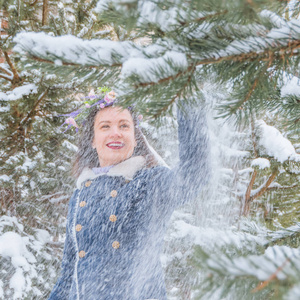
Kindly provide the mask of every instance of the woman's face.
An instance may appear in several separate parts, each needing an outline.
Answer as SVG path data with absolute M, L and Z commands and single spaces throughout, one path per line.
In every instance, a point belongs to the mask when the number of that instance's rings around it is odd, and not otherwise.
M 119 107 L 107 107 L 107 108 L 100 110 L 95 117 L 94 128 L 94 137 L 92 146 L 96 149 L 99 158 L 100 166 L 103 167 L 117 164 L 118 163 L 131 157 L 133 153 L 136 143 L 134 131 L 134 124 L 133 119 L 130 113 L 127 109 L 123 109 Z

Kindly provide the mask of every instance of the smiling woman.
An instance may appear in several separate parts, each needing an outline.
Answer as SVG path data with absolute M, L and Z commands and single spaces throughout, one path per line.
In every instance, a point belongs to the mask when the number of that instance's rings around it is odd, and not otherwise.
M 165 230 L 171 215 L 175 208 L 194 198 L 209 180 L 209 155 L 205 115 L 203 107 L 192 109 L 185 116 L 178 110 L 180 164 L 172 170 L 160 164 L 156 157 L 156 152 L 150 147 L 137 124 L 137 118 L 132 110 L 119 107 L 110 102 L 108 106 L 92 106 L 80 134 L 77 157 L 74 168 L 77 178 L 77 187 L 70 200 L 68 212 L 65 243 L 60 277 L 53 289 L 49 300 L 138 300 L 153 299 L 166 300 L 167 298 L 160 258 Z
M 136 148 L 137 143 L 135 139 L 134 128 L 134 122 L 130 112 L 126 109 L 122 109 L 119 107 L 109 107 L 98 112 L 95 119 L 94 128 L 94 133 L 93 146 L 96 150 L 99 158 L 100 167 L 107 167 L 118 163 L 132 156 L 135 146 Z
M 150 148 L 142 132 L 138 125 L 138 117 L 132 108 L 124 109 L 118 106 L 112 106 L 112 104 L 104 108 L 92 107 L 86 119 L 78 140 L 78 150 L 72 173 L 77 177 L 87 168 L 92 169 L 96 167 L 108 167 L 116 164 L 132 156 L 142 156 L 145 160 L 146 167 L 153 167 L 159 164 L 156 152 Z M 106 145 L 110 143 L 114 143 L 111 145 Z M 124 147 L 119 143 L 124 144 Z

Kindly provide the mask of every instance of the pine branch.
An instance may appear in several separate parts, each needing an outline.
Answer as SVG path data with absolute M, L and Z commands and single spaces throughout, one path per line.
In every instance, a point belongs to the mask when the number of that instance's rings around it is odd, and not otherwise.
M 13 75 L 13 79 L 12 81 L 13 83 L 17 83 L 21 81 L 21 80 L 16 69 L 13 64 L 7 52 L 5 51 L 3 51 L 5 58 L 12 71 Z
M 298 281 L 300 271 L 298 262 L 299 260 L 299 251 L 296 249 L 289 249 L 285 246 L 274 246 L 261 254 L 259 252 L 254 255 L 249 255 L 237 254 L 239 246 L 236 243 L 230 253 L 225 253 L 215 244 L 211 251 L 204 250 L 196 248 L 195 262 L 198 263 L 198 268 L 206 271 L 207 275 L 199 288 L 199 299 L 210 299 L 215 297 L 204 297 L 204 294 L 212 291 L 213 296 L 215 287 L 218 291 L 216 299 L 219 299 L 222 291 L 222 298 L 228 295 L 228 299 L 265 299 L 262 295 L 262 291 L 273 296 L 272 289 L 274 288 L 273 281 L 276 278 L 280 279 L 275 283 L 280 287 L 284 287 L 288 284 L 292 284 Z M 249 297 L 234 297 L 236 291 L 238 294 L 241 290 L 230 290 L 233 284 L 237 284 L 237 287 L 243 287 L 242 294 L 246 296 L 244 288 L 249 289 Z M 253 283 L 257 284 L 257 289 L 253 290 Z M 257 283 L 263 281 L 261 288 Z M 251 295 L 250 291 L 258 293 Z M 252 241 L 249 245 L 254 245 Z M 245 285 L 248 281 L 249 286 Z M 285 293 L 286 289 L 281 291 Z M 218 285 L 214 284 L 219 281 Z M 282 297 L 278 298 L 275 299 L 283 299 Z
M 269 283 L 277 278 L 278 272 L 279 274 L 290 260 L 288 257 L 281 266 L 277 268 L 275 272 L 265 281 L 261 283 L 258 284 L 256 288 L 251 291 L 254 293 L 255 293 L 265 288 Z
M 284 60 L 284 52 L 288 53 L 292 56 L 300 55 L 298 53 L 294 53 L 294 50 L 300 47 L 300 40 L 298 40 L 293 43 L 291 43 L 287 46 L 276 50 L 280 53 L 276 55 L 268 49 L 262 52 L 253 52 L 236 55 L 227 56 L 216 59 L 205 59 L 196 63 L 196 66 L 222 63 L 227 61 L 236 62 L 243 62 L 259 60 L 264 61 L 273 61 L 274 57 L 280 59 Z M 172 81 L 185 74 L 191 71 L 194 67 L 194 65 L 190 65 L 186 70 L 178 72 L 177 74 L 162 79 L 157 82 L 153 82 L 141 83 L 135 85 L 135 88 L 151 86 L 156 85 L 170 81 Z M 247 96 L 243 102 L 244 103 L 248 101 L 256 86 L 259 80 L 257 77 L 252 87 Z
M 195 70 L 195 64 L 191 65 L 186 69 L 186 70 L 178 72 L 177 74 L 164 78 L 156 82 L 139 83 L 135 85 L 135 87 L 136 89 L 140 87 L 146 87 L 160 84 L 175 80 L 176 79 L 179 77 L 191 72 L 194 70 Z
M 294 184 L 290 186 L 279 186 L 269 187 L 268 186 L 267 191 L 278 190 L 287 190 L 295 188 L 299 186 L 299 184 Z
M 257 170 L 254 169 L 253 173 L 252 174 L 251 179 L 247 188 L 245 196 L 243 201 L 244 201 L 242 209 L 242 215 L 245 216 L 249 214 L 250 210 L 251 197 L 251 193 L 257 174 Z M 257 146 L 255 140 L 255 128 L 253 120 L 253 115 L 251 118 L 251 138 L 256 159 L 258 156 Z M 256 82 L 255 86 L 257 84 Z
M 257 171 L 255 169 L 253 172 L 248 186 L 245 195 L 244 205 L 242 208 L 242 214 L 243 216 L 247 216 L 249 214 L 250 210 L 250 205 L 254 200 L 262 195 L 271 188 L 269 188 L 270 185 L 273 181 L 277 175 L 277 168 L 269 177 L 267 181 L 261 186 L 257 189 L 258 191 L 252 195 L 251 194 L 252 189 L 257 175 Z M 253 134 L 252 137 L 253 139 Z
M 220 63 L 227 61 L 237 62 L 258 61 L 269 61 L 274 59 L 274 58 L 283 60 L 284 59 L 284 55 L 289 54 L 291 58 L 291 56 L 298 56 L 299 54 L 300 53 L 294 51 L 299 48 L 300 48 L 300 40 L 296 40 L 296 41 L 289 43 L 285 47 L 279 48 L 268 48 L 265 50 L 261 52 L 254 52 L 256 51 L 245 53 L 221 57 L 217 59 L 209 58 L 210 59 L 205 59 L 197 63 L 197 65 L 217 64 Z
M 192 20 L 191 20 L 187 22 L 180 22 L 178 23 L 182 26 L 188 26 L 192 23 L 197 23 L 205 21 L 221 15 L 223 15 L 229 12 L 227 11 L 229 10 L 226 10 L 216 13 L 208 15 L 207 15 L 204 17 L 199 18 Z
M 36 109 L 41 102 L 46 96 L 48 92 L 48 89 L 42 93 L 39 97 L 37 101 L 34 105 L 33 107 L 26 117 L 26 118 L 20 121 L 19 125 L 17 130 L 21 130 L 23 128 L 23 124 L 27 124 L 26 123 L 34 114 Z M 1 139 L 0 142 L 2 143 L 6 140 L 13 139 L 13 137 L 16 133 L 16 131 L 15 130 L 12 134 Z M 14 153 L 15 153 L 15 149 L 13 148 L 11 148 L 10 152 L 6 153 L 5 156 L 8 156 L 7 159 Z M 1 159 L 4 157 L 0 157 Z
M 2 78 L 8 81 L 13 82 L 13 79 L 10 78 L 2 74 L 0 74 L 0 78 Z
M 250 204 L 252 200 L 251 199 L 251 191 L 253 187 L 257 173 L 257 172 L 255 169 L 252 174 L 251 179 L 247 188 L 244 201 L 244 206 L 242 208 L 242 214 L 243 216 L 247 216 L 249 214 L 250 210 Z
M 104 65 L 99 66 L 92 65 L 86 66 L 83 67 L 91 69 L 97 68 L 108 67 L 121 67 L 122 65 L 122 64 Z M 45 59 L 37 57 L 38 56 L 32 56 L 31 54 L 30 58 L 36 61 L 45 63 L 54 64 L 55 66 L 55 62 L 50 60 Z M 70 63 L 66 62 L 62 62 L 63 67 L 64 66 L 68 66 L 81 67 L 83 66 L 82 64 Z
M 38 100 L 34 105 L 32 109 L 28 114 L 26 118 L 20 122 L 19 127 L 21 127 L 21 124 L 25 124 L 28 120 L 30 118 L 33 116 L 36 109 L 41 102 L 46 96 L 48 92 L 48 89 L 45 91 L 39 96 Z
M 247 53 L 237 54 L 216 58 L 211 58 L 200 60 L 194 60 L 195 66 L 206 65 L 211 65 L 220 64 L 225 62 L 236 63 L 255 61 L 258 63 L 260 61 L 266 61 L 270 63 L 275 61 L 275 59 L 284 61 L 288 55 L 289 57 L 299 55 L 296 51 L 300 46 L 300 40 L 295 40 L 281 47 L 272 47 L 268 48 L 263 51 L 254 51 Z M 157 83 L 156 81 L 150 82 L 143 82 L 134 85 L 135 88 L 151 86 L 158 85 L 167 82 L 172 81 L 186 73 L 190 72 L 194 65 L 190 65 L 187 69 L 179 71 L 177 74 L 160 79 Z M 254 90 L 258 82 L 259 78 L 257 78 L 253 85 L 252 89 L 249 92 L 244 100 L 243 104 L 248 101 Z M 82 64 L 75 63 L 69 62 L 62 62 L 62 65 L 67 65 L 77 67 L 82 66 Z M 50 63 L 54 64 L 54 62 L 50 60 L 38 58 L 37 59 L 36 55 L 32 58 L 38 61 Z M 105 64 L 100 65 L 106 67 L 122 67 L 122 63 L 112 64 L 113 65 Z M 99 65 L 86 65 L 83 67 L 90 68 L 99 68 Z M 25 50 L 30 53 L 30 48 Z M 64 56 L 58 59 L 64 60 Z
M 277 175 L 277 168 L 269 177 L 267 181 L 261 186 L 255 194 L 250 197 L 250 201 L 252 201 L 257 198 L 261 196 L 268 188 L 269 186 L 275 178 Z
M 255 129 L 254 120 L 253 122 L 254 117 L 252 115 L 251 120 L 251 137 L 254 151 L 255 157 L 256 159 L 258 156 L 257 145 L 255 139 Z
M 257 77 L 254 82 L 246 96 L 244 100 L 242 101 L 237 109 L 243 109 L 243 104 L 248 101 L 255 89 L 259 81 L 259 77 Z
M 196 68 L 195 64 L 192 69 L 190 71 L 190 75 L 188 77 L 186 82 L 176 94 L 168 103 L 168 104 L 161 109 L 157 111 L 157 113 L 152 116 L 155 118 L 157 118 L 158 117 L 170 107 L 176 100 L 181 94 L 185 88 L 190 82 Z
M 48 14 L 49 16 L 48 0 L 43 0 L 43 4 L 42 19 L 42 24 L 43 26 L 48 24 Z
M 294 247 L 296 246 L 292 244 L 294 243 L 293 239 L 294 237 L 296 242 L 297 248 L 299 244 L 300 230 L 300 224 L 299 222 L 294 225 L 287 228 L 281 228 L 281 230 L 278 230 L 269 234 L 271 240 L 272 241 L 268 242 L 269 247 L 271 245 L 279 244 L 288 245 Z
M 7 75 L 12 76 L 13 74 L 9 71 L 6 69 L 2 67 L 0 67 L 0 70 L 7 74 Z

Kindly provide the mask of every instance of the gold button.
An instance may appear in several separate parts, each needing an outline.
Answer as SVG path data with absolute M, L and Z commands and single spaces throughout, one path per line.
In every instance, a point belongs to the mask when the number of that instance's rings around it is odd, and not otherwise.
M 82 225 L 78 224 L 75 226 L 76 231 L 80 231 L 82 229 Z
M 113 197 L 116 197 L 117 195 L 117 191 L 116 190 L 112 190 L 110 194 L 112 198 Z
M 112 246 L 114 249 L 118 249 L 120 246 L 120 245 L 118 241 L 114 241 L 112 244 Z
M 86 187 L 89 187 L 90 186 L 92 182 L 91 181 L 87 181 L 85 184 Z
M 110 215 L 109 219 L 111 222 L 115 222 L 117 219 L 116 215 Z
M 79 257 L 82 258 L 84 257 L 86 253 L 85 254 L 85 250 L 84 252 L 83 250 L 79 252 Z
M 86 202 L 84 201 L 82 201 L 79 203 L 80 207 L 84 207 L 86 204 Z
M 125 183 L 129 183 L 131 181 L 129 180 L 125 180 Z

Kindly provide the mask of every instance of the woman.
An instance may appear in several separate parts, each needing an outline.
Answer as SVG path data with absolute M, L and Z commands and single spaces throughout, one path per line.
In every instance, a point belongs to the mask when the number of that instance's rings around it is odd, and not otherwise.
M 185 115 L 178 111 L 180 164 L 175 169 L 171 170 L 165 166 L 161 166 L 145 140 L 137 124 L 137 119 L 131 109 L 123 109 L 110 103 L 103 108 L 92 107 L 81 135 L 75 168 L 78 175 L 77 188 L 70 199 L 61 274 L 48 300 L 70 299 L 75 300 L 139 300 L 152 299 L 167 300 L 162 269 L 159 258 L 162 249 L 164 233 L 169 219 L 174 209 L 197 195 L 201 188 L 208 180 L 208 148 L 205 117 L 203 109 L 196 112 L 190 108 Z

